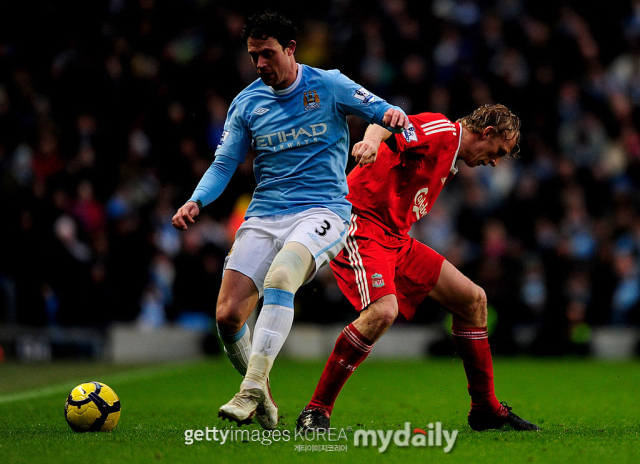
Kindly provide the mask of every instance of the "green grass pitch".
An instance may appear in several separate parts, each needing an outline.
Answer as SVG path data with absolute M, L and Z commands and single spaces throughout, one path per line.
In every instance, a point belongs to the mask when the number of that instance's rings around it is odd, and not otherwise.
M 640 463 L 640 362 L 606 363 L 579 359 L 543 360 L 497 358 L 495 364 L 497 398 L 508 402 L 516 413 L 542 426 L 540 433 L 504 431 L 472 432 L 465 421 L 469 403 L 463 369 L 459 359 L 428 359 L 421 361 L 366 361 L 349 381 L 337 403 L 331 426 L 345 431 L 346 440 L 305 442 L 293 439 L 296 416 L 309 399 L 322 368 L 323 362 L 296 362 L 278 359 L 271 375 L 274 395 L 283 417 L 279 426 L 281 440 L 267 445 L 258 441 L 220 442 L 204 440 L 185 445 L 185 429 L 230 429 L 232 425 L 217 418 L 217 408 L 232 397 L 242 380 L 225 358 L 221 357 L 192 363 L 128 367 L 75 363 L 57 363 L 49 365 L 0 365 L 0 463 L 148 463 L 152 462 L 229 463 L 344 462 L 352 464 L 376 462 L 524 463 Z M 78 434 L 70 430 L 63 417 L 64 399 L 73 386 L 89 379 L 108 383 L 120 397 L 123 412 L 114 432 Z M 398 447 L 392 443 L 382 455 L 376 447 L 354 447 L 354 432 L 360 429 L 400 431 L 406 422 L 422 430 L 439 421 L 444 429 L 460 431 L 454 448 L 446 455 L 441 447 Z M 346 445 L 347 451 L 296 451 L 297 445 Z M 250 425 L 248 431 L 262 433 L 258 425 Z M 290 441 L 282 440 L 288 430 Z

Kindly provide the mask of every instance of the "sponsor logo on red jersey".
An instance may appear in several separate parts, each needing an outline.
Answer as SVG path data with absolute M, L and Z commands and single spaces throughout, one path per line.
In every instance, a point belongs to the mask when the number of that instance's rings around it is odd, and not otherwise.
M 426 200 L 429 189 L 428 188 L 424 188 L 419 190 L 416 194 L 414 198 L 414 205 L 412 209 L 416 216 L 418 220 L 427 214 L 427 209 L 428 203 Z

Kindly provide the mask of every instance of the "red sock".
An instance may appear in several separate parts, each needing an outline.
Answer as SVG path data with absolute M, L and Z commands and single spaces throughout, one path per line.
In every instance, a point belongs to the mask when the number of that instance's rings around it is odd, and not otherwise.
M 468 390 L 471 397 L 471 409 L 489 410 L 497 412 L 501 410 L 501 406 L 496 397 L 494 389 L 492 359 L 488 339 L 487 327 L 466 327 L 460 328 L 452 327 L 453 340 L 458 353 L 462 359 L 468 382 Z
M 307 408 L 320 408 L 325 409 L 330 415 L 336 399 L 341 390 L 348 379 L 361 362 L 365 360 L 372 348 L 372 343 L 368 340 L 350 323 L 341 333 L 336 342 L 334 349 L 329 358 L 326 364 L 313 396 Z

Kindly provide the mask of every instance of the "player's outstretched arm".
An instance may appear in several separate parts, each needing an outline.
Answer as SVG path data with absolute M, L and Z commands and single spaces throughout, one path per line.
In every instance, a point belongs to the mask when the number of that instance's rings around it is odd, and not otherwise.
M 192 201 L 189 201 L 179 209 L 172 219 L 172 223 L 173 227 L 179 230 L 187 230 L 187 223 L 194 224 L 195 222 L 194 218 L 198 215 L 200 211 L 198 206 L 196 202 Z
M 229 182 L 239 163 L 236 159 L 233 159 L 226 156 L 216 156 L 215 160 L 203 176 L 191 197 L 177 212 L 172 219 L 172 225 L 179 230 L 187 230 L 189 224 L 195 223 L 194 218 L 199 214 L 201 207 L 205 206 L 218 198 Z
M 390 131 L 376 124 L 371 124 L 366 131 L 363 140 L 355 144 L 352 150 L 352 155 L 361 167 L 362 166 L 375 162 L 377 155 L 380 143 L 389 138 L 392 134 Z

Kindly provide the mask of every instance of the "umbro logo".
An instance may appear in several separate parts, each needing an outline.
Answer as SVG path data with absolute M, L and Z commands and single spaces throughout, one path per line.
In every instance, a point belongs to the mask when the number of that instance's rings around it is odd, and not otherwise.
M 263 107 L 258 107 L 260 108 L 255 109 L 253 113 L 258 115 L 262 115 L 268 112 L 270 110 Z

